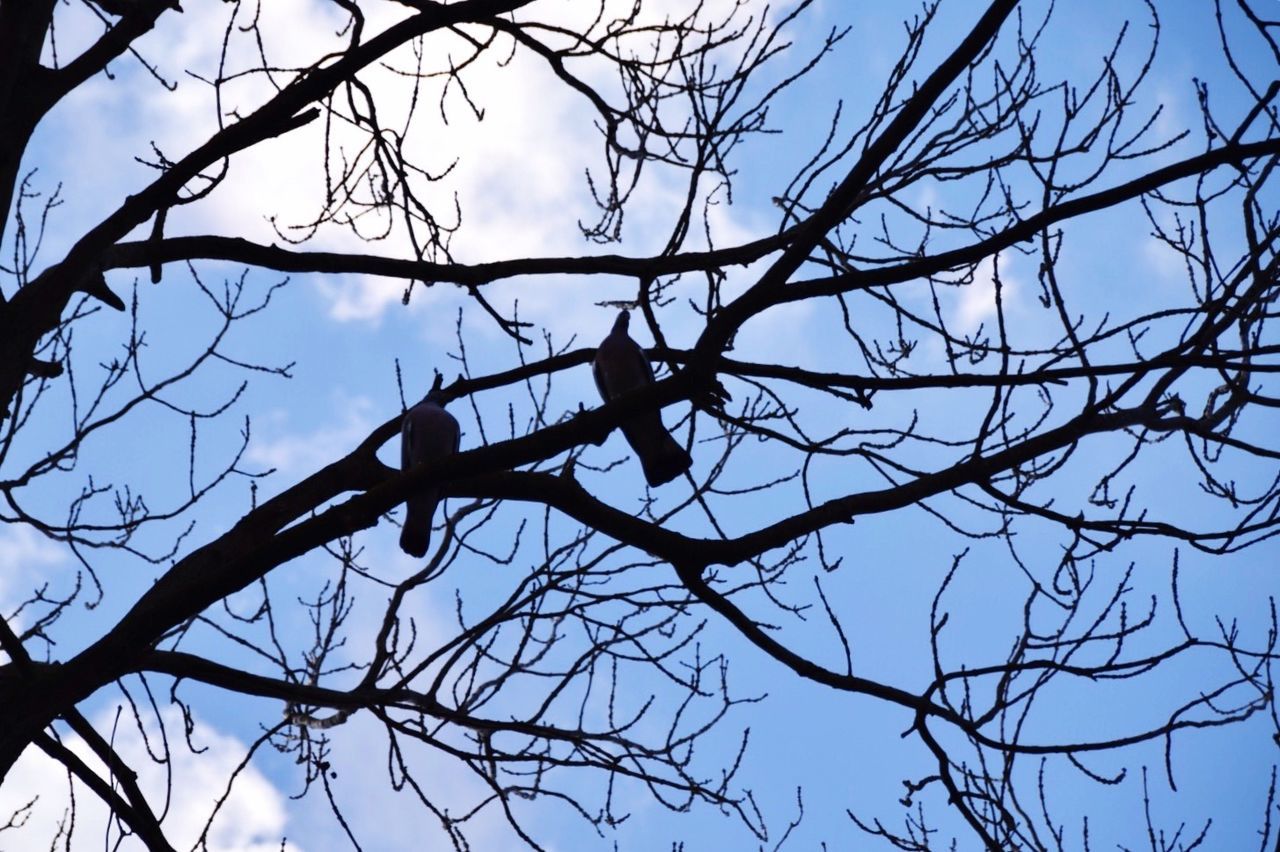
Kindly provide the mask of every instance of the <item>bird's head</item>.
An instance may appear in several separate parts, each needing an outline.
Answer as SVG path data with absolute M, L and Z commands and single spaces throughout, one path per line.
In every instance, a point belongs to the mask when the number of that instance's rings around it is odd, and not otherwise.
M 446 400 L 446 395 L 443 386 L 443 375 L 437 371 L 435 375 L 430 389 L 422 401 L 433 403 L 439 406 L 444 407 Z
M 630 313 L 624 309 L 619 314 L 613 326 L 613 332 L 627 333 L 629 326 Z

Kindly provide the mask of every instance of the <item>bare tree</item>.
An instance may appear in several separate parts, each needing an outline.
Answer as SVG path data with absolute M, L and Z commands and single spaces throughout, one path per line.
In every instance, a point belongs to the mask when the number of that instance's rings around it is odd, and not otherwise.
M 1276 614 L 1203 613 L 1182 594 L 1180 560 L 1265 552 L 1280 523 L 1273 319 L 1280 290 L 1275 168 L 1280 159 L 1280 43 L 1261 3 L 1219 1 L 1202 11 L 1228 82 L 1195 82 L 1200 114 L 1194 128 L 1171 127 L 1151 83 L 1162 32 L 1155 3 L 1113 4 L 1112 41 L 1085 76 L 1062 56 L 1065 13 L 1044 2 L 926 3 L 899 32 L 899 59 L 847 106 L 820 75 L 840 69 L 856 3 L 846 23 L 790 46 L 816 12 L 807 0 L 771 10 L 750 2 L 556 4 L 547 0 L 338 0 L 301 6 L 331 26 L 328 40 L 281 40 L 263 3 L 154 0 L 0 0 L 0 231 L 10 246 L 0 307 L 0 486 L 4 524 L 58 542 L 78 565 L 72 580 L 43 577 L 0 618 L 0 768 L 37 748 L 109 807 L 112 839 L 168 850 L 167 794 L 185 784 L 172 753 L 199 747 L 201 707 L 220 702 L 258 715 L 261 735 L 225 784 L 274 754 L 296 762 L 296 792 L 323 798 L 354 847 L 362 843 L 334 777 L 332 750 L 359 718 L 377 722 L 389 784 L 433 816 L 456 849 L 472 848 L 478 815 L 496 813 L 532 848 L 542 848 L 535 813 L 565 808 L 607 839 L 641 793 L 677 813 L 697 807 L 733 816 L 750 842 L 776 849 L 794 839 L 800 816 L 772 812 L 741 779 L 754 760 L 745 731 L 766 698 L 729 677 L 766 660 L 829 695 L 905 712 L 905 739 L 930 766 L 908 769 L 901 813 L 870 813 L 857 801 L 827 836 L 860 830 L 887 848 L 1086 849 L 1110 844 L 1102 816 L 1076 815 L 1067 797 L 1122 795 L 1153 850 L 1203 847 L 1219 825 L 1163 826 L 1154 801 L 1177 795 L 1178 752 L 1190 738 L 1280 736 L 1274 697 Z M 287 332 L 279 273 L 396 279 L 410 311 L 427 299 L 435 324 L 456 322 L 455 360 L 432 377 L 396 370 L 401 399 L 354 448 L 293 483 L 250 461 L 252 388 L 287 380 L 295 365 L 243 357 L 243 336 Z M 583 252 L 570 256 L 511 256 L 502 233 L 465 246 L 467 212 L 432 141 L 480 119 L 519 62 L 573 95 L 600 150 L 581 182 L 599 217 L 578 222 Z M 107 206 L 63 247 L 55 237 L 63 194 L 36 171 L 39 133 L 114 68 L 115 82 L 199 91 L 212 108 L 196 145 L 133 152 L 151 176 L 122 199 L 68 185 Z M 252 152 L 299 136 L 317 153 L 306 219 L 272 222 L 274 241 L 219 230 L 202 217 Z M 623 308 L 658 377 L 601 405 L 581 393 L 596 347 Z M 403 410 L 432 389 L 463 425 L 461 451 L 403 473 L 393 461 Z M 686 474 L 650 490 L 613 431 L 659 410 L 694 464 Z M 387 555 L 406 499 L 431 487 L 445 495 L 428 555 L 409 570 Z M 609 254 L 653 175 L 678 189 L 656 251 Z M 598 307 L 599 325 L 567 340 L 520 312 L 517 298 L 542 287 Z M 113 694 L 170 781 L 157 793 L 85 706 Z M 775 228 L 726 240 L 716 218 L 735 193 L 773 198 Z M 222 29 L 199 33 L 215 63 L 175 68 L 161 41 L 216 4 Z M 483 789 L 461 810 L 432 791 L 440 765 Z M 911 572 L 916 599 L 875 600 L 872 574 Z M 888 649 L 890 620 L 926 612 L 916 647 Z M 768 162 L 780 132 L 807 152 L 790 174 Z M 1256 823 L 1261 849 L 1277 843 L 1274 781 Z M 413 607 L 457 598 L 453 622 L 423 626 Z M 942 539 L 952 555 L 943 565 L 912 565 L 922 539 Z M 314 596 L 298 596 L 277 569 L 304 559 Z M 1146 246 L 1173 260 L 1182 281 L 1155 285 Z M 162 297 L 192 312 L 167 329 L 147 312 Z M 994 619 L 1007 629 L 994 653 L 965 632 Z M 751 342 L 787 331 L 821 345 L 765 348 Z M 212 790 L 205 845 L 228 793 Z M 979 304 L 967 325 L 954 306 Z

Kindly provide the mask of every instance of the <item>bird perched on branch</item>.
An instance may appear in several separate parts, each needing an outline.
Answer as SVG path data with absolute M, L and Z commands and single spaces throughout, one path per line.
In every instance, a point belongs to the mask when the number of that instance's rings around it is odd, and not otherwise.
M 618 316 L 609 335 L 599 345 L 593 363 L 593 372 L 596 384 L 604 401 L 608 402 L 626 393 L 654 383 L 655 379 L 651 365 L 641 348 L 628 334 L 629 314 L 625 309 Z M 620 425 L 624 436 L 640 460 L 648 484 L 652 487 L 671 481 L 689 468 L 693 462 L 688 453 L 666 430 L 659 410 L 647 410 L 632 415 Z
M 421 465 L 439 461 L 457 452 L 459 447 L 460 431 L 457 420 L 442 407 L 442 395 L 434 388 L 424 399 L 406 412 L 402 422 L 402 469 L 406 472 Z M 430 485 L 411 495 L 406 502 L 406 514 L 400 538 L 400 548 L 411 557 L 420 558 L 428 551 L 434 514 L 440 499 L 440 486 Z

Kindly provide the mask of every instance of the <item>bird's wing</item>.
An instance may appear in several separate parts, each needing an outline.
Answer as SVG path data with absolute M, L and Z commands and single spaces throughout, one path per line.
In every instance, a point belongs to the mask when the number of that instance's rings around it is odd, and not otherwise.
M 624 332 L 614 331 L 598 347 L 593 364 L 593 375 L 603 400 L 608 401 L 623 393 L 642 387 L 655 381 L 652 368 L 641 347 Z
M 409 470 L 413 464 L 413 453 L 412 449 L 414 436 L 412 408 L 402 417 L 401 442 L 401 470 Z
M 627 342 L 631 344 L 631 351 L 633 359 L 637 364 L 637 367 L 641 375 L 644 376 L 644 383 L 651 383 L 655 381 L 655 376 L 652 365 L 649 359 L 645 354 L 643 348 L 635 341 L 628 336 Z
M 412 407 L 405 415 L 402 426 L 402 466 L 406 469 L 457 451 L 460 439 L 460 429 L 455 418 L 434 401 L 426 400 Z
M 592 363 L 592 372 L 595 383 L 602 399 L 607 402 L 611 397 L 603 372 L 602 359 L 606 357 L 606 348 L 605 344 L 609 341 L 607 337 L 605 342 L 601 344 Z

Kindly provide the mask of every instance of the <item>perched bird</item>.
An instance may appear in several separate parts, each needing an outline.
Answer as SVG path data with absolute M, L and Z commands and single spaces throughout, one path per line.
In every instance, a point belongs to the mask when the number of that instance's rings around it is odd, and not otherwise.
M 618 316 L 609 335 L 599 345 L 593 363 L 594 378 L 603 400 L 608 402 L 630 391 L 652 384 L 655 380 L 651 365 L 641 348 L 628 334 L 629 314 L 625 309 Z M 648 410 L 633 415 L 620 425 L 624 436 L 640 460 L 648 484 L 652 487 L 671 481 L 689 468 L 693 463 L 687 451 L 674 440 L 663 424 L 659 410 Z
M 421 401 L 406 412 L 402 422 L 402 470 L 408 471 L 421 465 L 438 461 L 458 452 L 460 437 L 460 429 L 457 420 L 442 407 L 439 396 L 434 390 Z M 440 498 L 440 486 L 431 485 L 413 494 L 406 500 L 406 514 L 400 538 L 400 547 L 405 553 L 420 559 L 428 550 L 434 513 Z

